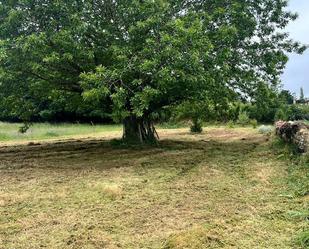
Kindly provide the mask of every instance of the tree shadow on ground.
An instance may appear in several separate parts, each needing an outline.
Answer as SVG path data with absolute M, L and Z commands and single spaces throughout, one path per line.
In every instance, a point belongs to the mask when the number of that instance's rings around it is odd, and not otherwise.
M 69 169 L 75 169 L 91 167 L 104 170 L 104 169 L 147 165 L 149 167 L 182 167 L 183 164 L 198 164 L 199 162 L 207 160 L 208 162 L 219 161 L 229 161 L 238 160 L 251 152 L 261 145 L 265 144 L 265 137 L 259 136 L 229 140 L 215 140 L 205 139 L 203 136 L 199 139 L 192 140 L 184 139 L 163 139 L 155 146 L 146 145 L 144 146 L 137 146 L 121 147 L 113 145 L 112 141 L 102 140 L 74 140 L 32 145 L 4 147 L 0 148 L 0 170 L 16 168 L 38 167 L 42 168 Z

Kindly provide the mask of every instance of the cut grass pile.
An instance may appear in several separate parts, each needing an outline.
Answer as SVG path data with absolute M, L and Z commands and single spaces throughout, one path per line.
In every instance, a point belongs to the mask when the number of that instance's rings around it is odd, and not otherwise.
M 237 248 L 305 248 L 307 242 L 298 235 L 304 236 L 308 224 L 307 215 L 296 215 L 309 209 L 308 196 L 295 194 L 294 187 L 288 184 L 291 179 L 290 162 L 272 151 L 268 137 L 251 128 L 207 128 L 202 135 L 190 135 L 186 129 L 159 130 L 161 141 L 159 147 L 133 148 L 116 148 L 103 140 L 75 140 L 53 143 L 42 143 L 36 146 L 13 146 L 0 148 L 0 249 L 52 248 L 82 248 L 86 249 L 101 248 L 160 248 L 164 249 Z

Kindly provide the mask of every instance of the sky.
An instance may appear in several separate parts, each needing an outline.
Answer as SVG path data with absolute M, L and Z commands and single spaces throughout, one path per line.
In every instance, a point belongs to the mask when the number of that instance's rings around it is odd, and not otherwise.
M 289 61 L 282 77 L 284 88 L 289 90 L 293 93 L 296 93 L 298 97 L 302 86 L 306 97 L 309 97 L 309 48 L 307 51 L 302 55 L 291 54 L 289 57 Z M 288 9 L 299 14 L 299 18 L 295 21 L 290 24 L 287 28 L 287 32 L 289 32 L 291 36 L 294 40 L 299 41 L 307 45 L 309 44 L 309 0 L 290 0 Z

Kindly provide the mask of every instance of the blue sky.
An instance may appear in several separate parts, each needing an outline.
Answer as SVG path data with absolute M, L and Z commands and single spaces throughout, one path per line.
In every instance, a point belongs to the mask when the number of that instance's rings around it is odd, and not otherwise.
M 285 89 L 289 89 L 290 91 L 296 93 L 299 97 L 300 87 L 303 87 L 306 96 L 309 97 L 309 49 L 302 55 L 298 55 L 292 54 L 282 77 L 283 84 Z M 299 18 L 288 26 L 287 29 L 293 39 L 301 42 L 305 44 L 309 44 L 309 0 L 289 0 L 289 10 L 299 13 Z

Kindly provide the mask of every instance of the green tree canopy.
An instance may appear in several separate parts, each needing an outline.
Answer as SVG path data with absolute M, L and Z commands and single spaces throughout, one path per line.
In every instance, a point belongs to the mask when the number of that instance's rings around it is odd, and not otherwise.
M 289 104 L 289 105 L 294 103 L 294 97 L 292 93 L 288 90 L 282 90 L 279 94 L 279 98 L 283 103 L 284 104 Z
M 155 132 L 152 122 L 153 117 L 165 106 L 173 105 L 206 99 L 214 107 L 239 95 L 252 97 L 262 83 L 275 87 L 280 82 L 279 77 L 288 59 L 286 52 L 303 52 L 305 48 L 296 42 L 291 41 L 287 33 L 280 32 L 296 15 L 285 10 L 287 0 L 220 0 L 206 1 L 192 0 L 70 0 L 0 0 L 0 80 L 2 93 L 10 105 L 26 116 L 36 108 L 29 99 L 47 95 L 52 91 L 74 92 L 83 96 L 84 100 L 99 104 L 103 101 L 111 101 L 112 115 L 115 120 L 124 122 L 124 138 L 142 141 L 155 139 Z

